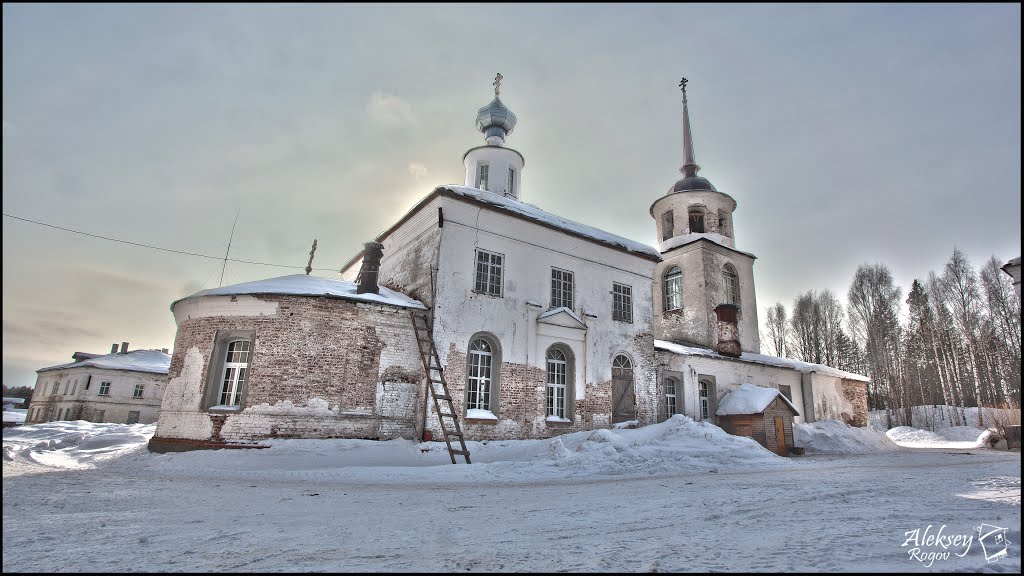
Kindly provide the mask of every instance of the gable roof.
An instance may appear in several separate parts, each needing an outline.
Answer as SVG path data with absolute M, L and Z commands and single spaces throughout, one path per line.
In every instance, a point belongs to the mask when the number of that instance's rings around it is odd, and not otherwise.
M 118 370 L 164 374 L 168 374 L 171 356 L 159 350 L 136 350 L 124 353 L 116 353 L 93 357 L 86 360 L 47 367 L 37 370 L 37 373 L 41 372 L 84 367 L 90 367 L 113 370 Z
M 772 402 L 777 397 L 786 403 L 796 414 L 800 414 L 799 410 L 777 389 L 757 386 L 749 383 L 744 383 L 734 390 L 726 394 L 722 399 L 716 412 L 718 416 L 756 414 L 763 412 Z
M 815 372 L 839 378 L 869 382 L 870 378 L 863 375 L 845 371 L 824 365 L 805 362 L 797 360 L 747 352 L 743 352 L 739 358 L 724 356 L 708 348 L 690 346 L 662 340 L 655 340 L 655 348 L 681 355 L 700 356 L 732 361 L 748 362 L 791 369 L 804 373 Z
M 175 301 L 170 305 L 172 310 L 177 303 L 188 299 L 207 296 L 248 295 L 261 294 L 315 296 L 354 300 L 391 305 L 407 308 L 427 309 L 422 303 L 406 295 L 381 286 L 378 294 L 369 293 L 357 294 L 357 283 L 348 281 L 316 277 L 303 274 L 291 275 L 203 290 Z
M 557 307 L 540 314 L 537 319 L 539 323 L 543 323 L 571 328 L 574 328 L 586 330 L 587 326 L 575 312 L 568 308 L 564 307 Z
M 546 212 L 538 207 L 515 199 L 487 191 L 460 185 L 445 185 L 436 188 L 421 200 L 395 223 L 375 238 L 376 242 L 381 242 L 400 226 L 436 197 L 443 196 L 463 200 L 547 227 L 655 262 L 661 262 L 660 253 L 654 248 L 646 244 L 626 238 Z M 363 256 L 360 251 L 340 268 L 346 271 Z

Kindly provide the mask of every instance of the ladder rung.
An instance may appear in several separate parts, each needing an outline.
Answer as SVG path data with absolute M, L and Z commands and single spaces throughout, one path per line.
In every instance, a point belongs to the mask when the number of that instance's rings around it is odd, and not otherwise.
M 437 394 L 434 396 L 436 400 L 441 400 L 449 401 L 453 398 L 447 395 Z
M 466 451 L 458 449 L 453 449 L 449 451 L 451 452 L 449 453 L 467 456 L 470 454 L 468 451 Z
M 457 431 L 449 431 L 445 430 L 445 433 L 449 436 L 463 437 L 465 435 L 461 432 Z
M 456 420 L 458 419 L 457 415 L 450 413 L 440 413 L 439 411 L 438 415 L 441 417 L 450 417 Z

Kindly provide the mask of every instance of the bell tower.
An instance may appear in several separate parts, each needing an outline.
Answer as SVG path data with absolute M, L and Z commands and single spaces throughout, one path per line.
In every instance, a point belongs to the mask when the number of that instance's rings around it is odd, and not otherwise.
M 722 304 L 737 306 L 738 339 L 743 352 L 759 352 L 759 341 L 756 299 L 752 269 L 754 255 L 736 249 L 733 216 L 737 203 L 731 196 L 716 189 L 709 180 L 697 174 L 700 169 L 695 160 L 686 89 L 688 80 L 683 78 L 679 85 L 682 93 L 683 164 L 680 170 L 683 176 L 651 205 L 650 213 L 655 222 L 659 249 L 663 260 L 655 269 L 654 288 L 654 332 L 656 338 L 714 348 L 718 345 L 718 322 L 714 309 Z

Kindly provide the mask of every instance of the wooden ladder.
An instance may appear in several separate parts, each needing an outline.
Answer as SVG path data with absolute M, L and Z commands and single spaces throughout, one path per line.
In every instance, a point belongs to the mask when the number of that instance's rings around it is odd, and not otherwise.
M 463 455 L 466 463 L 471 464 L 470 456 L 453 402 L 447 384 L 432 335 L 432 331 L 429 325 L 425 314 L 414 310 L 410 311 L 422 363 L 426 373 L 429 392 L 432 398 L 442 432 L 452 463 L 457 464 L 456 455 Z M 451 437 L 458 438 L 460 449 L 453 448 Z M 441 407 L 442 401 L 447 408 L 447 412 L 442 412 Z

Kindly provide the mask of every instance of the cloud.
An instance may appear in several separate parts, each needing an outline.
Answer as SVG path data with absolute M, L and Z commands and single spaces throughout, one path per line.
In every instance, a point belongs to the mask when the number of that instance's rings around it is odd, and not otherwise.
M 427 168 L 423 163 L 417 162 L 413 162 L 408 165 L 408 170 L 411 175 L 418 181 L 423 178 L 427 176 L 429 172 Z
M 411 105 L 401 97 L 377 91 L 371 95 L 366 107 L 367 113 L 376 124 L 386 127 L 395 127 L 413 121 L 413 115 Z

